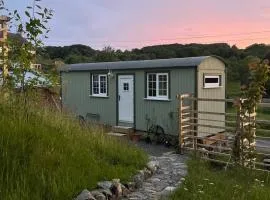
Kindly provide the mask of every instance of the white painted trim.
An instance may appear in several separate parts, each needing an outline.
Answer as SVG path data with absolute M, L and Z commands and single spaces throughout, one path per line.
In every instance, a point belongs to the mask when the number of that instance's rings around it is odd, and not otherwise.
M 135 82 L 134 84 L 135 79 L 135 75 L 131 74 L 121 74 L 119 75 L 117 80 L 118 84 L 117 92 L 118 91 L 117 95 L 118 109 L 118 123 L 123 123 L 134 124 L 135 120 L 134 118 L 135 114 L 134 100 L 135 98 Z M 129 108 L 132 110 L 125 110 L 123 103 L 123 96 L 122 95 L 129 95 L 131 94 L 132 99 L 131 97 L 130 99 L 132 100 L 131 104 L 133 105 L 129 105 Z M 125 80 L 131 83 L 131 86 L 130 84 L 128 93 L 122 90 L 121 79 L 124 83 Z M 122 97 L 120 97 L 120 101 L 118 98 L 120 94 Z M 127 115 L 123 115 L 123 110 L 125 114 L 129 114 Z M 129 120 L 129 117 L 133 117 L 131 118 Z M 132 87 L 132 91 L 131 89 Z
M 107 95 L 103 96 L 105 95 L 88 95 L 91 97 L 105 98 L 106 98 L 110 97 Z
M 150 98 L 144 98 L 144 100 L 157 101 L 169 101 L 173 100 L 171 99 L 166 98 L 168 99 L 165 98 L 156 98 L 152 97 L 154 98 L 148 97 Z
M 147 95 L 147 99 L 156 100 L 168 100 L 169 96 L 169 73 L 165 72 L 161 73 L 160 73 L 151 72 L 147 73 L 147 85 L 146 89 Z M 167 94 L 166 96 L 162 96 L 158 94 L 159 92 L 159 79 L 157 78 L 161 75 L 166 75 L 167 79 L 167 86 L 166 91 L 167 89 Z M 154 74 L 156 77 L 156 96 L 149 96 L 149 76 L 150 74 Z
M 207 89 L 210 88 L 220 88 L 222 87 L 221 83 L 222 75 L 204 75 L 203 81 L 204 81 L 203 83 L 204 87 L 202 87 Z M 206 83 L 205 80 L 206 79 L 208 78 L 217 78 L 218 80 L 218 82 L 216 83 Z
M 107 74 L 91 74 L 91 82 L 92 86 L 91 84 L 92 92 L 90 93 L 93 93 L 89 96 L 100 97 L 108 97 L 108 79 Z M 100 77 L 102 77 L 102 76 L 106 78 L 106 93 L 101 93 L 100 81 Z M 94 94 L 94 91 L 93 76 L 96 75 L 98 76 L 98 88 L 99 92 L 98 94 Z

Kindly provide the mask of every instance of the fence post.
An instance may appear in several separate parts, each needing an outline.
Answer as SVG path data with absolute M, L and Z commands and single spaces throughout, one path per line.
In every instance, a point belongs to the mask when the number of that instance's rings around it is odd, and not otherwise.
M 179 99 L 178 117 L 179 133 L 179 149 L 181 154 L 183 154 L 183 139 L 182 130 L 183 132 L 182 127 L 182 114 L 183 100 L 181 95 L 177 95 L 178 101 Z

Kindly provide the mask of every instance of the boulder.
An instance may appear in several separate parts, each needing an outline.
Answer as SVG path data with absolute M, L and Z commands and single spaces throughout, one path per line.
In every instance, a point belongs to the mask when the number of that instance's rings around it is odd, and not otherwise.
M 100 189 L 100 193 L 101 191 L 107 198 L 111 198 L 113 195 L 111 191 L 112 190 L 104 189 Z
M 120 183 L 120 179 L 113 179 L 112 182 L 111 190 L 113 194 L 113 196 L 114 194 L 116 198 L 118 198 L 122 196 L 122 184 Z
M 103 182 L 98 182 L 97 184 L 98 188 L 101 188 L 106 190 L 110 190 L 112 186 L 112 182 L 110 181 L 101 181 Z
M 147 179 L 151 177 L 152 176 L 152 172 L 147 168 L 144 168 L 143 173 L 144 171 L 144 179 Z
M 125 184 L 125 187 L 130 191 L 134 191 L 135 189 L 135 182 L 129 182 Z
M 103 194 L 101 190 L 93 190 L 95 191 L 91 191 L 91 193 L 96 200 L 107 200 L 107 197 Z
M 157 170 L 159 166 L 159 162 L 157 161 L 151 161 L 147 163 L 147 168 L 153 173 L 155 173 Z
M 90 193 L 91 192 L 86 189 L 84 189 L 76 198 L 75 200 L 96 200 L 94 196 Z

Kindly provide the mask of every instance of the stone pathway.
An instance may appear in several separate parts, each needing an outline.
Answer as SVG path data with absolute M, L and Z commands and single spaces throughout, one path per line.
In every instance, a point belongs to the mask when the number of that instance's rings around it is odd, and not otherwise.
M 166 199 L 166 195 L 167 196 L 181 184 L 181 178 L 185 177 L 187 172 L 187 168 L 185 163 L 186 159 L 186 156 L 177 154 L 172 151 L 166 152 L 159 155 L 150 155 L 150 161 L 156 161 L 159 163 L 159 167 L 156 173 L 150 178 L 144 181 L 142 187 L 136 191 L 128 195 L 128 197 L 124 200 L 149 200 Z M 154 146 L 150 148 L 155 148 Z M 150 145 L 153 146 L 155 145 Z

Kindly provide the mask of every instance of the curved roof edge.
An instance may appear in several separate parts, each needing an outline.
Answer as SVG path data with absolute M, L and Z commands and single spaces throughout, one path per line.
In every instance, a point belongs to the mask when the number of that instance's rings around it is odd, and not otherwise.
M 189 57 L 181 58 L 160 59 L 148 60 L 124 61 L 109 62 L 91 63 L 83 63 L 66 65 L 59 68 L 59 71 L 81 71 L 102 70 L 109 70 L 140 69 L 160 68 L 183 67 L 196 67 L 201 64 L 202 61 L 208 58 L 213 57 L 222 61 L 226 67 L 226 63 L 224 59 L 218 56 L 212 55 L 210 56 Z

